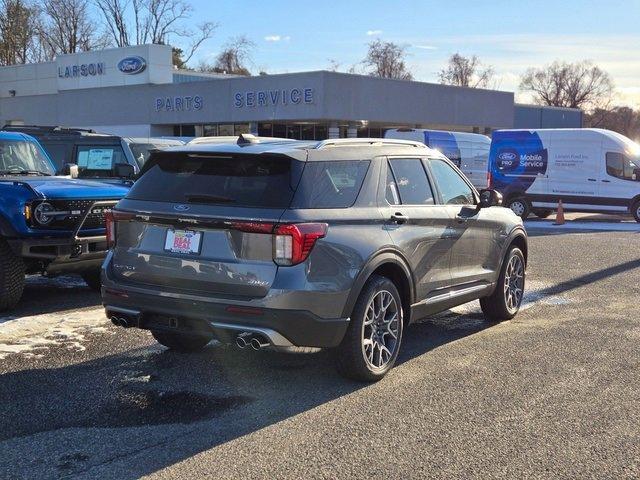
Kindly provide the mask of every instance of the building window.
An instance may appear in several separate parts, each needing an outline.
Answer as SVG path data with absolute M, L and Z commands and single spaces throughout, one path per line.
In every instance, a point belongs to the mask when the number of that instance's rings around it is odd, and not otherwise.
M 217 136 L 218 134 L 218 126 L 214 124 L 212 125 L 203 125 L 203 136 Z
M 326 125 L 316 125 L 315 127 L 315 131 L 314 135 L 316 140 L 324 140 L 328 138 L 328 130 Z
M 195 125 L 174 125 L 173 129 L 174 135 L 174 136 L 195 137 L 196 135 L 195 129 Z
M 300 125 L 287 125 L 287 138 L 293 139 L 300 140 L 301 136 L 301 130 Z
M 273 136 L 275 137 L 282 138 L 286 138 L 287 136 L 287 129 L 285 124 L 273 124 Z
M 314 130 L 314 125 L 302 125 L 301 130 L 302 130 L 301 139 L 304 140 L 313 140 L 315 139 Z
M 218 135 L 221 136 L 234 136 L 234 125 L 232 124 L 221 124 L 219 125 L 218 126 Z
M 250 133 L 250 124 L 246 123 L 248 124 L 235 124 L 235 135 L 246 134 Z
M 273 124 L 269 123 L 259 123 L 258 126 L 258 134 L 259 136 L 272 137 L 273 135 Z

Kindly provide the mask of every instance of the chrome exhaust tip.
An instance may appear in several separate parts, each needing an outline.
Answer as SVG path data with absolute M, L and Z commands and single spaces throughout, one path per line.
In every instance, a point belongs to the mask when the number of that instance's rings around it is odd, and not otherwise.
M 251 345 L 253 349 L 257 351 L 261 349 L 270 345 L 270 344 L 264 337 L 260 336 L 254 336 L 251 340 Z
M 236 346 L 241 349 L 243 349 L 248 346 L 251 342 L 251 338 L 252 334 L 249 332 L 245 332 L 238 335 L 237 334 L 236 341 Z

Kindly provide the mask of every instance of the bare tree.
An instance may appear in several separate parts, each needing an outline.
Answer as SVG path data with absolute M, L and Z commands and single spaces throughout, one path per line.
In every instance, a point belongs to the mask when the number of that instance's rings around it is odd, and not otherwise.
M 245 36 L 241 36 L 230 39 L 223 47 L 223 49 L 217 56 L 214 64 L 212 65 L 202 61 L 197 68 L 198 71 L 205 72 L 211 72 L 232 74 L 241 75 L 252 75 L 246 65 L 250 60 L 251 51 L 256 45 Z
M 556 62 L 539 69 L 530 69 L 521 77 L 520 90 L 533 92 L 535 102 L 545 105 L 586 109 L 605 108 L 610 104 L 614 90 L 614 84 L 609 74 L 590 62 L 586 61 L 576 63 Z
M 103 21 L 111 39 L 119 47 L 148 43 L 159 44 L 169 44 L 186 40 L 187 44 L 181 47 L 181 57 L 184 64 L 188 62 L 204 41 L 212 37 L 217 25 L 212 22 L 201 22 L 195 29 L 184 26 L 185 21 L 191 18 L 194 7 L 182 0 L 93 0 L 102 16 Z
M 392 42 L 384 42 L 379 39 L 369 43 L 368 53 L 363 62 L 366 67 L 370 67 L 368 74 L 374 76 L 385 78 L 390 78 L 408 80 L 412 80 L 413 77 L 405 65 L 406 47 L 401 46 Z
M 441 84 L 475 88 L 488 88 L 494 76 L 494 69 L 490 66 L 483 66 L 482 63 L 476 55 L 468 57 L 455 53 L 449 59 L 445 68 L 440 71 L 438 75 Z
M 626 106 L 620 106 L 609 109 L 601 108 L 597 108 L 585 115 L 585 126 L 595 128 L 604 128 L 618 132 L 632 139 L 640 138 L 640 112 Z
M 39 32 L 43 42 L 52 54 L 66 54 L 89 50 L 106 46 L 104 42 L 97 32 L 96 26 L 90 15 L 87 3 L 82 0 L 46 0 L 41 5 L 43 20 Z
M 36 8 L 27 4 L 22 0 L 0 0 L 0 65 L 22 64 L 38 59 L 38 38 L 37 38 L 39 19 L 38 13 Z

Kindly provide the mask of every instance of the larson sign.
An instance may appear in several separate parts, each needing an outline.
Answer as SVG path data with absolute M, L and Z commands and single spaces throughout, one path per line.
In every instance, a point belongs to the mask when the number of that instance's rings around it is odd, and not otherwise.
M 103 75 L 105 74 L 105 64 L 101 61 L 96 63 L 91 63 L 67 66 L 65 67 L 58 67 L 58 74 L 59 78 L 70 78 Z

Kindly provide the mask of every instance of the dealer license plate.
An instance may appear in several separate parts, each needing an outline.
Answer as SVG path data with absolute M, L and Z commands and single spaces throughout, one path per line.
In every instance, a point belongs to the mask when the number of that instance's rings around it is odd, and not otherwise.
M 198 232 L 187 230 L 168 230 L 167 233 L 165 243 L 165 250 L 173 253 L 186 254 L 199 254 L 202 234 L 202 232 Z

